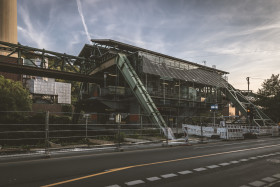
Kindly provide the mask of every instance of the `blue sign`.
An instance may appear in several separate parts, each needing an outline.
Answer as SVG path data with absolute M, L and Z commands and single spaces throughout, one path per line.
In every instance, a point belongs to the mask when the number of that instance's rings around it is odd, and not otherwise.
M 211 105 L 211 110 L 218 110 L 218 104 L 213 104 L 215 105 Z

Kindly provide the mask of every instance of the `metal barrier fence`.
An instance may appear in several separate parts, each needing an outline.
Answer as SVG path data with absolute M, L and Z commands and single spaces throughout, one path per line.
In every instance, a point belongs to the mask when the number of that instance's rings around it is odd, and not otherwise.
M 254 133 L 260 136 L 267 135 L 279 134 L 276 132 L 280 132 L 279 131 L 277 126 L 264 126 L 260 127 L 254 126 L 242 126 L 243 130 L 243 133 Z
M 11 112 L 7 111 L 3 112 L 0 111 L 0 154 L 8 154 L 9 152 L 42 150 L 46 152 L 53 149 L 64 149 L 76 147 L 80 147 L 113 146 L 118 147 L 122 144 L 145 143 L 168 141 L 164 135 L 171 129 L 161 129 L 154 124 L 150 124 L 149 116 L 141 114 L 136 114 L 120 113 L 121 121 L 116 122 L 116 114 L 112 113 L 108 114 L 101 113 L 77 114 L 70 112 L 19 112 Z M 182 138 L 184 131 L 181 127 L 182 123 L 191 124 L 198 126 L 205 126 L 202 130 L 198 129 L 193 129 L 193 134 L 202 135 L 209 137 L 218 133 L 223 137 L 227 136 L 228 139 L 238 137 L 237 135 L 230 136 L 239 130 L 234 130 L 228 126 L 229 130 L 225 131 L 218 128 L 225 124 L 222 118 L 214 118 L 210 116 L 175 116 L 171 115 L 163 115 L 163 117 L 176 136 Z M 256 132 L 263 134 L 271 133 L 271 129 L 259 128 L 247 127 L 245 131 Z M 75 115 L 78 115 L 77 123 L 73 124 L 72 120 Z M 214 125 L 214 121 L 217 123 Z
M 96 116 L 98 114 L 91 114 L 81 115 L 77 124 L 73 124 L 71 120 L 73 113 L 32 112 L 6 112 L 6 118 L 3 118 L 3 112 L 0 116 L 0 154 L 8 154 L 14 152 L 28 152 L 38 150 L 48 152 L 54 149 L 64 149 L 76 147 L 82 147 L 86 148 L 100 146 L 112 146 L 119 147 L 123 144 L 161 142 L 166 140 L 164 136 L 164 131 L 153 124 L 147 122 L 147 116 L 133 116 L 135 122 L 128 124 L 125 120 L 118 123 L 115 122 L 115 119 L 110 119 L 111 115 L 100 114 L 98 115 L 104 122 L 103 124 L 97 123 Z
M 212 126 L 201 126 L 195 125 L 183 124 L 182 126 L 182 130 L 184 131 L 186 135 L 192 135 L 208 137 L 218 136 L 220 138 L 229 140 L 234 139 L 242 139 L 244 138 L 244 134 L 248 133 L 252 133 L 260 136 L 265 135 L 278 136 L 279 134 L 279 127 L 275 126 L 266 126 L 262 127 L 252 126 L 232 125 L 218 126 L 216 125 Z

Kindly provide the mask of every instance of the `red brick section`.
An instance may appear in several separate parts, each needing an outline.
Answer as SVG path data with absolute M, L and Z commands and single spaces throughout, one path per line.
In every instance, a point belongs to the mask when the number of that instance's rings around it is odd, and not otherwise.
M 17 74 L 11 73 L 1 72 L 1 68 L 0 71 L 0 75 L 4 76 L 6 79 L 10 79 L 16 81 L 22 81 L 22 76 L 21 74 Z M 9 63 L 17 63 L 17 58 L 4 56 L 2 55 L 0 55 L 0 62 Z

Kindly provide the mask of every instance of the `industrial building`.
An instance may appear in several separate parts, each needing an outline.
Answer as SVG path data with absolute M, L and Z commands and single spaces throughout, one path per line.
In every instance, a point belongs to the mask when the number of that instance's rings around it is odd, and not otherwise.
M 117 113 L 121 113 L 126 123 L 140 123 L 139 115 L 148 115 L 150 119 L 161 126 L 172 126 L 173 123 L 180 124 L 184 123 L 193 116 L 197 116 L 210 110 L 211 106 L 217 109 L 222 109 L 230 103 L 234 103 L 242 115 L 246 116 L 246 107 L 252 104 L 247 98 L 240 93 L 229 84 L 226 79 L 227 72 L 219 70 L 214 67 L 209 67 L 138 47 L 108 39 L 92 39 L 93 45 L 86 44 L 78 56 L 95 61 L 88 69 L 88 74 L 98 81 L 95 83 L 88 83 L 84 82 L 81 87 L 80 101 L 76 107 L 76 112 L 84 111 L 88 113 L 97 113 L 93 118 L 98 123 L 105 123 L 110 121 L 111 116 Z M 260 111 L 256 115 L 253 122 L 258 125 L 274 124 L 267 116 Z M 106 119 L 99 114 L 108 114 Z M 83 65 L 78 63 L 76 65 Z

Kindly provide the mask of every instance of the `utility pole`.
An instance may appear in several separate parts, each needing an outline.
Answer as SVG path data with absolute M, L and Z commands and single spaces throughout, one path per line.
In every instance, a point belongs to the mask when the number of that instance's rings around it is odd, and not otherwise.
M 249 89 L 250 81 L 250 77 L 247 77 L 246 80 L 247 80 L 248 88 L 248 97 L 249 95 Z

